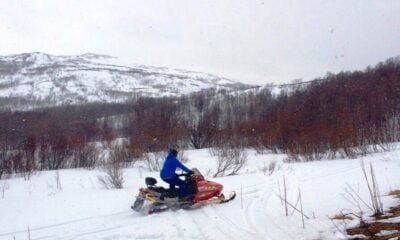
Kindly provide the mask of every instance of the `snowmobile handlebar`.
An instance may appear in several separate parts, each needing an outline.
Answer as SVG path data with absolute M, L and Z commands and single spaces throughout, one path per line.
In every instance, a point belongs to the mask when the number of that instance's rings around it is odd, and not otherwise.
M 175 174 L 176 176 L 181 177 L 181 176 L 188 177 L 194 174 L 194 172 L 189 172 L 189 173 Z

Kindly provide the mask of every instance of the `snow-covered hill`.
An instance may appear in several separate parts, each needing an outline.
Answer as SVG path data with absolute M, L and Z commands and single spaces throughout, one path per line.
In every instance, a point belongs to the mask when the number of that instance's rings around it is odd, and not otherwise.
M 119 190 L 103 189 L 97 178 L 102 173 L 97 170 L 71 169 L 57 171 L 47 171 L 36 173 L 28 182 L 21 178 L 14 178 L 0 181 L 1 186 L 6 186 L 2 196 L 0 190 L 0 239 L 87 239 L 107 239 L 111 240 L 134 239 L 160 239 L 237 240 L 248 239 L 259 240 L 328 239 L 348 239 L 341 230 L 345 225 L 358 224 L 358 219 L 334 222 L 330 218 L 344 210 L 359 213 L 359 206 L 364 212 L 364 220 L 372 213 L 362 201 L 368 204 L 370 200 L 367 186 L 360 165 L 360 159 L 343 159 L 301 163 L 288 163 L 283 160 L 288 156 L 281 154 L 258 154 L 253 151 L 249 151 L 248 161 L 240 175 L 211 179 L 210 172 L 215 171 L 216 159 L 206 150 L 192 150 L 185 153 L 190 160 L 186 166 L 196 167 L 210 179 L 224 184 L 224 192 L 235 190 L 238 198 L 226 204 L 204 206 L 199 209 L 170 211 L 151 215 L 144 215 L 131 211 L 130 206 L 134 200 L 139 187 L 144 186 L 144 177 L 149 175 L 159 179 L 157 172 L 149 172 L 138 165 L 124 170 L 125 180 L 124 188 Z M 399 150 L 374 154 L 363 158 L 366 164 L 372 162 L 382 195 L 386 195 L 389 190 L 400 189 L 399 180 L 400 164 L 398 160 Z M 289 216 L 285 216 L 285 210 L 278 196 L 283 190 L 283 181 L 285 177 L 287 187 L 287 200 L 295 205 L 301 189 L 303 211 L 307 218 L 303 229 L 301 215 L 289 208 Z M 346 193 L 351 186 L 362 199 L 356 205 Z M 274 161 L 278 164 L 275 170 L 271 175 L 261 170 Z M 392 197 L 383 196 L 385 209 L 399 201 Z M 60 185 L 56 183 L 59 175 Z
M 248 89 L 254 86 L 232 81 L 215 75 L 182 70 L 138 65 L 134 66 L 122 66 L 114 64 L 115 58 L 106 55 L 88 54 L 73 56 L 56 56 L 36 52 L 14 55 L 0 56 L 0 98 L 25 102 L 41 102 L 50 105 L 56 105 L 68 103 L 81 103 L 98 101 L 103 102 L 113 102 L 124 101 L 137 96 L 147 96 L 156 97 L 181 95 L 212 88 L 231 91 Z

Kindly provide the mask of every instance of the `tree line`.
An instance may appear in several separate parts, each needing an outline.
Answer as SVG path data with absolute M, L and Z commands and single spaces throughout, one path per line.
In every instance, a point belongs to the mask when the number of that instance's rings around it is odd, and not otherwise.
M 282 89 L 279 94 L 273 93 L 269 87 L 243 92 L 234 92 L 220 91 L 213 89 L 179 97 L 149 98 L 140 98 L 129 102 L 108 104 L 102 103 L 46 108 L 27 111 L 0 111 L 0 175 L 15 172 L 26 172 L 36 168 L 42 170 L 70 167 L 93 167 L 98 160 L 95 156 L 98 142 L 110 142 L 119 137 L 125 139 L 122 145 L 126 154 L 127 162 L 140 157 L 147 152 L 164 150 L 171 146 L 183 148 L 234 147 L 249 147 L 261 151 L 269 151 L 287 153 L 295 160 L 316 160 L 325 157 L 354 157 L 359 154 L 388 149 L 391 142 L 400 141 L 400 62 L 398 58 L 388 60 L 363 71 L 343 72 L 336 74 L 330 74 L 306 83 L 289 85 Z

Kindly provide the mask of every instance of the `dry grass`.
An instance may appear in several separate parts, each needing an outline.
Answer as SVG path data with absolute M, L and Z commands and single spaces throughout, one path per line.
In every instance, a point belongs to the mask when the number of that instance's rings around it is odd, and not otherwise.
M 390 231 L 395 230 L 399 230 L 400 228 L 400 223 L 396 223 L 376 222 L 372 222 L 374 223 L 369 223 L 363 226 L 361 226 L 353 228 L 347 230 L 348 235 L 355 235 L 362 234 L 370 237 L 367 239 L 376 240 L 381 240 L 392 239 L 398 237 L 400 237 L 400 232 L 392 233 L 387 235 L 381 236 L 379 236 L 375 235 L 379 233 L 383 230 Z
M 353 220 L 354 218 L 348 215 L 344 214 L 336 214 L 335 216 L 330 219 L 337 220 Z
M 400 217 L 400 205 L 394 207 L 393 208 L 392 206 L 388 212 L 390 214 L 394 217 Z
M 400 223 L 398 222 L 390 223 L 392 222 L 383 222 L 379 220 L 395 218 L 400 216 L 400 205 L 396 205 L 398 206 L 391 207 L 389 211 L 388 211 L 383 215 L 378 218 L 373 222 L 362 224 L 360 226 L 348 229 L 347 230 L 348 235 L 355 235 L 362 234 L 369 237 L 366 239 L 376 240 L 399 239 L 400 239 Z M 397 230 L 398 231 L 385 235 L 376 235 L 384 230 L 389 231 Z M 352 238 L 353 240 L 362 239 L 366 238 Z
M 360 218 L 360 222 L 359 226 L 347 229 L 346 231 L 352 240 L 359 240 L 363 239 L 379 240 L 400 239 L 400 222 L 394 220 L 400 216 L 400 202 L 396 206 L 390 207 L 388 211 L 382 212 L 382 214 L 370 216 L 376 218 L 367 222 Z M 337 214 L 333 219 L 338 220 L 345 220 L 349 216 L 341 214 Z M 400 190 L 394 190 L 387 194 L 396 197 L 400 197 Z M 366 237 L 361 237 L 363 235 Z
M 394 190 L 390 191 L 388 195 L 393 196 L 400 198 L 400 190 Z

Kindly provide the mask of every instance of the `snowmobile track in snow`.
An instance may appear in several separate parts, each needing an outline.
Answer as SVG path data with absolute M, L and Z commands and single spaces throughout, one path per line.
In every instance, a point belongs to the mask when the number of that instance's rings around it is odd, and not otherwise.
M 77 224 L 82 222 L 94 220 L 97 220 L 101 218 L 105 218 L 130 213 L 130 211 L 125 211 L 121 212 L 95 216 L 84 218 L 77 219 L 59 223 L 55 224 L 42 226 L 28 229 L 31 232 L 35 232 L 43 230 L 46 230 L 59 227 L 63 227 L 69 225 Z M 19 234 L 23 234 L 27 233 L 27 229 L 23 230 L 19 230 L 10 232 L 0 233 L 0 237 L 7 236 L 11 236 Z
M 227 224 L 223 222 L 221 224 L 221 221 L 218 215 L 211 213 L 214 212 L 207 209 L 202 209 L 201 213 L 204 217 L 204 221 L 211 221 L 211 224 L 213 228 L 214 229 L 218 232 L 222 234 L 223 237 L 220 236 L 217 238 L 222 239 L 234 239 L 232 240 L 240 239 L 244 239 L 243 237 L 239 237 L 242 233 Z
M 266 206 L 268 200 L 271 195 L 270 191 L 268 191 L 269 193 L 266 198 L 263 202 L 265 194 L 262 195 L 252 199 L 250 203 L 246 205 L 245 212 L 245 216 L 246 222 L 249 226 L 255 233 L 255 238 L 253 239 L 270 239 L 268 236 L 268 232 L 263 229 L 267 228 L 268 224 L 265 224 L 265 228 L 257 226 L 257 222 L 256 218 L 257 214 L 263 216 L 264 212 L 264 206 Z M 261 222 L 265 222 L 265 218 L 263 217 L 262 221 L 258 221 Z

